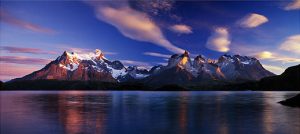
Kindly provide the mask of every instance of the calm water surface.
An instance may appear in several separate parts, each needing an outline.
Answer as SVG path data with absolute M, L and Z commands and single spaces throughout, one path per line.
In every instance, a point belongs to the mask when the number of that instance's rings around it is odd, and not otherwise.
M 136 134 L 170 134 L 176 133 L 180 134 L 191 133 L 218 134 L 300 134 L 300 108 L 294 108 L 283 106 L 276 102 L 293 96 L 298 92 L 254 92 L 250 91 L 236 92 L 210 91 L 180 92 L 156 92 L 134 91 L 67 91 L 10 91 L 8 92 L 0 92 L 1 98 L 1 124 L 1 134 L 56 134 L 65 133 L 69 134 L 90 133 L 108 133 L 119 134 L 123 133 Z

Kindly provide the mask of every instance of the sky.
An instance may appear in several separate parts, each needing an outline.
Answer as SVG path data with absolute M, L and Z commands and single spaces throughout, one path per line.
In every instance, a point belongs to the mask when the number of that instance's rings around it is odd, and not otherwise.
M 186 49 L 193 58 L 200 54 L 212 59 L 216 59 L 225 54 L 236 54 L 256 57 L 266 69 L 280 75 L 286 68 L 300 63 L 300 0 L 268 1 L 253 0 L 245 1 L 167 1 L 151 0 L 129 1 L 123 0 L 121 1 L 65 1 L 61 2 L 55 1 L 1 1 L 0 10 L 0 80 L 5 81 L 25 75 L 40 69 L 66 51 L 81 53 L 93 52 L 96 48 L 102 50 L 106 58 L 113 60 L 119 60 L 127 66 L 133 65 L 149 67 L 160 64 L 166 64 L 167 58 L 176 53 L 183 53 Z

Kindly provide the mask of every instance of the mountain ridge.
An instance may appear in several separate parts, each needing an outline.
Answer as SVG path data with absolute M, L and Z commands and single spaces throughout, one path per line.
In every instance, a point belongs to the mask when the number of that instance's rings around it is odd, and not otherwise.
M 231 82 L 256 81 L 268 76 L 274 76 L 274 74 L 263 68 L 263 67 L 257 59 L 253 57 L 236 55 L 223 55 L 216 60 L 213 60 L 206 58 L 202 55 L 198 55 L 192 60 L 187 51 L 182 54 L 175 54 L 170 57 L 166 66 L 159 65 L 155 66 L 148 70 L 135 66 L 131 66 L 125 67 L 119 60 L 111 61 L 106 58 L 101 50 L 96 49 L 94 53 L 80 54 L 64 51 L 62 55 L 49 63 L 43 68 L 21 78 L 15 79 L 11 81 L 30 80 L 71 80 L 90 81 L 88 80 L 107 82 L 141 82 L 149 84 L 158 85 L 175 84 L 182 85 L 191 84 L 193 85 L 198 84 Z
M 219 82 L 211 83 L 216 81 L 211 81 L 207 84 L 189 85 L 187 84 L 183 86 L 176 84 L 172 84 L 158 85 L 147 84 L 141 81 L 114 82 L 89 81 L 91 80 L 84 81 L 72 80 L 73 81 L 59 80 L 47 80 L 43 79 L 35 80 L 25 80 L 11 81 L 3 83 L 0 80 L 0 89 L 3 90 L 134 90 L 157 91 L 200 91 L 208 91 L 212 90 L 233 91 L 247 90 L 264 91 L 299 91 L 300 87 L 299 85 L 300 77 L 300 64 L 298 65 L 287 68 L 285 72 L 280 75 L 267 77 L 264 78 L 259 81 L 250 81 L 239 83 L 231 83 L 225 82 L 221 84 Z M 160 68 L 161 66 L 155 67 Z

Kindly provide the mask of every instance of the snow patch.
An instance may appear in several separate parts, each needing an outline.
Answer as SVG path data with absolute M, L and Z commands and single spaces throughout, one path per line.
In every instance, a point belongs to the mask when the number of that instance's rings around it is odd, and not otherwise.
M 62 64 L 59 64 L 59 67 L 61 67 L 70 71 L 73 71 L 77 69 L 79 65 L 80 64 L 70 63 L 72 64 L 67 64 L 66 66 Z
M 140 79 L 144 78 L 149 76 L 149 74 L 137 74 L 136 73 L 135 78 Z
M 70 60 L 76 59 L 83 60 L 93 60 L 98 59 L 96 58 L 102 55 L 100 54 L 103 54 L 101 50 L 97 49 L 96 48 L 95 52 L 91 52 L 86 54 L 80 54 L 73 52 L 71 53 L 67 52 L 67 56 L 71 59 Z M 107 59 L 103 56 L 102 57 L 103 59 Z
M 123 68 L 120 70 L 115 69 L 109 66 L 107 66 L 108 70 L 109 68 L 112 75 L 112 77 L 116 79 L 120 76 L 123 76 L 127 74 L 125 69 Z
M 240 63 L 244 64 L 250 64 L 250 62 L 248 61 L 244 61 Z

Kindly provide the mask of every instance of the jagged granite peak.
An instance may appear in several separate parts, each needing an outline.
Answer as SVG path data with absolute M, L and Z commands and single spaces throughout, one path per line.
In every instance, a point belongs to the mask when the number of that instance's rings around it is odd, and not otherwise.
M 95 52 L 85 53 L 81 53 L 79 54 L 74 52 L 70 52 L 64 51 L 63 54 L 40 70 L 28 75 L 23 77 L 22 79 L 30 80 L 41 79 L 47 79 L 68 80 L 94 80 L 114 82 L 119 81 L 116 79 L 120 76 L 126 75 L 126 69 L 123 64 L 119 61 L 110 61 L 104 57 L 104 55 L 101 50 L 97 49 L 96 48 Z
M 226 78 L 226 79 L 233 80 L 258 80 L 264 77 L 270 76 L 274 75 L 274 74 L 263 68 L 263 67 L 260 62 L 256 58 L 247 56 L 234 55 L 232 56 L 228 55 L 225 55 L 221 56 L 216 64 L 220 67 Z
M 206 81 L 218 81 L 239 82 L 257 80 L 269 76 L 273 76 L 274 74 L 263 68 L 263 67 L 257 59 L 253 57 L 236 55 L 230 55 L 226 54 L 222 56 L 216 60 L 205 58 L 202 54 L 194 58 L 192 63 L 187 51 L 182 54 L 176 54 L 172 55 L 168 62 L 168 66 L 163 66 L 158 69 L 155 69 L 156 73 L 149 76 L 149 78 L 146 78 L 148 83 L 153 83 L 153 81 L 159 81 L 162 83 L 166 82 L 168 84 L 173 81 L 165 80 L 170 78 L 166 78 L 166 76 L 170 77 L 174 77 L 173 84 L 186 83 L 187 80 L 183 80 L 183 78 L 189 78 L 188 82 L 189 81 L 193 81 L 199 83 Z M 182 76 L 177 76 L 178 72 L 182 72 L 179 74 Z M 167 74 L 166 72 L 171 73 Z
M 192 62 L 189 56 L 189 54 L 186 50 L 184 53 L 180 55 L 178 54 L 176 54 L 172 55 L 168 62 L 167 68 L 171 68 L 177 66 L 183 69 L 192 69 Z
M 189 53 L 186 49 L 185 52 L 184 51 L 183 56 L 188 57 L 189 57 Z
M 161 65 L 157 65 L 155 66 L 154 66 L 150 69 L 149 73 L 152 74 L 158 73 L 161 69 L 162 71 L 162 68 L 165 66 Z
M 195 68 L 199 68 L 203 67 L 203 64 L 207 62 L 206 58 L 202 55 L 198 55 L 198 57 L 197 55 L 195 59 L 194 57 L 193 66 Z

